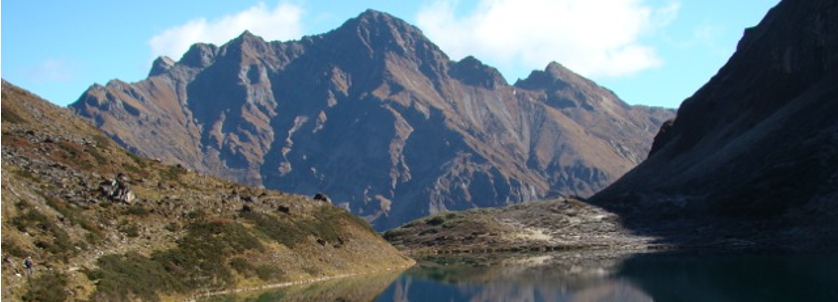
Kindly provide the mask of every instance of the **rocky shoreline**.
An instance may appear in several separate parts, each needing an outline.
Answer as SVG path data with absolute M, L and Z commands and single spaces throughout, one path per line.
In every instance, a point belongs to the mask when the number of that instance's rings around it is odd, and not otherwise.
M 444 213 L 411 222 L 403 226 L 384 233 L 384 238 L 404 252 L 414 257 L 424 257 L 438 255 L 496 254 L 511 253 L 535 254 L 558 251 L 612 251 L 616 253 L 673 250 L 691 250 L 700 251 L 725 250 L 788 251 L 822 250 L 830 247 L 798 244 L 793 234 L 770 236 L 759 232 L 761 225 L 743 223 L 723 229 L 706 229 L 696 220 L 661 221 L 657 223 L 650 221 L 643 227 L 627 227 L 620 216 L 594 205 L 572 198 L 556 198 L 550 200 L 526 203 L 502 208 L 486 209 Z
M 640 236 L 621 226 L 619 217 L 602 209 L 574 199 L 564 198 L 557 198 L 550 200 L 528 203 L 503 208 L 470 210 L 470 211 L 445 213 L 414 221 L 403 226 L 386 232 L 383 236 L 398 248 L 413 255 L 525 252 L 542 252 L 586 249 L 591 250 L 613 249 L 618 250 L 638 250 L 668 247 L 655 242 L 656 238 Z

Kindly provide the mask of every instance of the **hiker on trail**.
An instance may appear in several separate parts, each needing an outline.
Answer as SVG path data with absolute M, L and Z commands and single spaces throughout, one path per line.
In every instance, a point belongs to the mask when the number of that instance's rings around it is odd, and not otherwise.
M 34 264 L 31 258 L 31 256 L 27 256 L 25 260 L 24 259 L 24 264 L 27 274 L 27 276 L 31 276 L 32 272 L 32 268 Z

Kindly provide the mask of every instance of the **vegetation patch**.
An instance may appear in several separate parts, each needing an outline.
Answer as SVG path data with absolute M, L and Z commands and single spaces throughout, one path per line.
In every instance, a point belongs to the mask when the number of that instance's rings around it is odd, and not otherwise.
M 133 298 L 145 301 L 159 301 L 158 294 L 165 291 L 184 292 L 186 288 L 183 282 L 165 270 L 161 264 L 137 253 L 130 252 L 124 255 L 109 255 L 101 257 L 97 261 L 99 268 L 95 270 L 85 272 L 89 279 L 97 283 L 96 293 L 91 297 L 96 301 L 129 301 Z
M 68 234 L 45 215 L 35 210 L 28 210 L 23 214 L 12 219 L 12 223 L 19 231 L 34 234 L 43 232 L 46 236 L 41 237 L 50 239 L 48 241 L 40 240 L 36 241 L 36 246 L 44 249 L 51 254 L 66 262 L 68 258 L 74 254 L 75 250 Z
M 290 248 L 292 248 L 305 240 L 308 234 L 296 226 L 294 222 L 289 219 L 276 219 L 278 218 L 266 214 L 255 212 L 243 212 L 242 216 L 254 224 L 256 229 L 271 239 L 276 241 Z
M 163 228 L 171 232 L 176 232 L 181 230 L 182 228 L 180 224 L 176 221 L 173 221 L 169 223 Z
M 340 247 L 343 241 L 341 237 L 342 229 L 346 221 L 371 230 L 368 224 L 359 218 L 352 219 L 353 216 L 336 207 L 325 207 L 314 213 L 313 219 L 300 218 L 285 216 L 278 218 L 272 215 L 255 212 L 246 212 L 242 213 L 243 217 L 254 224 L 255 228 L 270 238 L 290 248 L 294 248 L 298 244 L 305 242 L 309 236 L 324 240 L 336 247 Z
M 88 148 L 86 149 L 85 149 L 87 153 L 91 155 L 96 161 L 98 163 L 101 165 L 106 164 L 108 163 L 108 159 L 97 150 L 99 149 L 93 148 Z
M 132 205 L 126 209 L 125 214 L 137 216 L 141 217 L 145 217 L 149 215 L 150 211 L 144 207 L 140 205 Z
M 445 222 L 445 218 L 441 216 L 434 216 L 426 221 L 426 224 L 432 226 L 437 226 L 442 224 Z
M 83 229 L 87 230 L 95 239 L 100 239 L 104 237 L 104 230 L 93 222 L 83 217 L 80 210 L 70 207 L 69 207 L 67 203 L 54 197 L 41 195 L 45 198 L 47 205 L 54 209 L 71 222 L 76 225 L 80 225 Z
M 230 266 L 237 272 L 247 278 L 252 277 L 256 271 L 256 267 L 251 264 L 247 259 L 240 257 L 234 257 L 230 262 Z
M 265 281 L 284 281 L 287 279 L 284 271 L 280 268 L 274 265 L 266 264 L 258 266 L 255 270 L 257 277 Z
M 18 246 L 16 242 L 8 240 L 4 238 L 2 241 L 2 251 L 11 255 L 19 258 L 23 258 L 29 255 L 29 253 L 25 250 L 19 246 Z
M 105 148 L 111 145 L 111 139 L 110 139 L 104 135 L 100 134 L 95 134 L 91 136 L 93 137 L 92 138 L 98 148 Z
M 178 242 L 178 247 L 165 251 L 155 253 L 149 258 L 136 253 L 128 253 L 124 255 L 110 255 L 102 257 L 97 261 L 99 269 L 86 271 L 88 278 L 97 282 L 97 289 L 92 300 L 105 301 L 126 301 L 130 300 L 157 301 L 160 293 L 171 292 L 186 293 L 201 289 L 222 289 L 231 286 L 235 281 L 229 267 L 247 276 L 254 275 L 267 278 L 277 278 L 285 275 L 277 268 L 273 271 L 259 267 L 255 267 L 244 258 L 235 256 L 254 249 L 263 250 L 263 246 L 243 225 L 227 220 L 210 221 L 188 225 L 188 234 Z
M 14 172 L 17 176 L 30 180 L 34 182 L 40 182 L 40 179 L 34 175 L 34 174 L 29 171 L 21 169 L 15 169 Z
M 178 248 L 154 254 L 152 259 L 162 264 L 165 270 L 183 282 L 189 289 L 217 289 L 229 287 L 234 281 L 232 273 L 224 264 L 228 262 L 227 258 L 253 249 L 264 250 L 263 245 L 240 224 L 227 220 L 217 220 L 208 222 L 193 223 L 188 226 L 188 234 L 178 241 Z
M 126 224 L 122 226 L 119 227 L 119 231 L 125 233 L 127 237 L 135 238 L 140 236 L 139 227 L 138 225 L 132 223 L 130 224 Z
M 24 123 L 27 121 L 24 119 L 13 110 L 12 109 L 8 107 L 4 107 L 0 113 L 2 117 L 3 122 L 18 123 Z M 6 98 L 5 94 L 2 98 Z
M 54 272 L 50 271 L 41 273 L 29 282 L 29 290 L 22 297 L 22 301 L 44 301 L 42 302 L 53 301 L 59 302 L 68 300 L 68 294 L 65 290 L 67 283 L 67 277 L 63 274 L 59 272 Z
M 123 151 L 129 158 L 131 158 L 134 164 L 126 163 L 123 166 L 126 170 L 131 172 L 140 177 L 148 177 L 149 173 L 145 170 L 149 168 L 149 164 L 148 160 L 141 157 L 129 151 Z
M 186 170 L 180 166 L 169 166 L 169 168 L 161 171 L 162 174 L 161 177 L 166 180 L 180 183 L 180 177 L 187 172 L 186 171 Z

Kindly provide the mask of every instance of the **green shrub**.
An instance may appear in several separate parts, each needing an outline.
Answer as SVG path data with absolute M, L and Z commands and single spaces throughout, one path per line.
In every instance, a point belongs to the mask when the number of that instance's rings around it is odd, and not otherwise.
M 256 273 L 257 277 L 265 281 L 281 281 L 285 279 L 285 272 L 278 267 L 271 265 L 261 265 L 256 268 Z
M 290 248 L 294 248 L 298 244 L 306 241 L 309 236 L 313 236 L 322 239 L 336 247 L 341 247 L 341 235 L 344 231 L 344 225 L 348 223 L 358 225 L 373 232 L 369 224 L 357 217 L 349 214 L 340 208 L 329 206 L 325 206 L 318 211 L 314 212 L 313 219 L 308 219 L 289 216 L 285 216 L 279 218 L 272 215 L 254 212 L 248 212 L 242 213 L 243 217 L 253 223 L 257 229 L 268 237 Z
M 289 219 L 278 219 L 270 215 L 254 212 L 244 212 L 242 214 L 244 218 L 254 223 L 256 229 L 264 234 L 268 237 L 290 248 L 292 248 L 306 239 L 307 234 L 300 229 L 294 222 Z
M 348 220 L 350 222 L 361 227 L 361 228 L 366 230 L 372 233 L 376 233 L 376 232 L 370 224 L 365 220 L 353 214 L 346 212 L 343 213 Z M 341 209 L 332 209 L 328 211 L 344 211 Z
M 40 182 L 39 178 L 29 171 L 21 169 L 17 169 L 13 170 L 14 174 L 22 178 L 24 178 L 34 182 Z
M 19 231 L 32 233 L 38 231 L 43 231 L 51 241 L 44 241 L 42 240 L 36 241 L 36 245 L 44 249 L 51 254 L 66 262 L 69 257 L 75 253 L 74 245 L 69 236 L 64 230 L 43 214 L 33 209 L 27 211 L 23 214 L 12 219 L 12 223 Z
M 188 225 L 188 234 L 179 240 L 177 248 L 153 254 L 152 259 L 162 264 L 166 271 L 185 283 L 190 289 L 215 289 L 224 288 L 232 284 L 234 280 L 232 274 L 223 263 L 227 263 L 227 258 L 252 249 L 265 250 L 257 238 L 250 234 L 244 226 L 228 220 L 217 220 L 208 222 L 195 223 Z
M 237 257 L 228 261 L 228 258 L 253 249 L 264 249 L 260 242 L 242 225 L 228 220 L 217 220 L 208 222 L 189 224 L 187 235 L 179 240 L 176 248 L 155 253 L 150 258 L 134 253 L 104 256 L 97 260 L 98 269 L 85 272 L 88 278 L 97 282 L 97 288 L 93 298 L 98 301 L 123 301 L 135 299 L 146 301 L 157 301 L 159 294 L 171 292 L 187 293 L 202 289 L 223 289 L 233 284 L 234 280 L 232 273 L 224 263 L 229 263 L 231 267 L 244 274 L 259 275 L 259 268 L 255 268 L 243 258 Z M 264 271 L 265 276 L 276 276 L 277 272 Z
M 180 176 L 186 173 L 185 169 L 179 166 L 171 166 L 167 169 L 163 170 L 161 170 L 163 174 L 161 175 L 163 179 L 170 181 L 180 182 Z
M 384 233 L 383 238 L 388 241 L 392 243 L 396 240 L 400 239 L 401 237 L 410 233 L 411 232 L 407 229 L 402 227 L 403 228 L 398 228 L 389 230 Z
M 0 115 L 2 115 L 2 121 L 4 122 L 19 123 L 23 123 L 27 121 L 24 119 L 14 111 L 12 110 L 8 107 L 4 107 L 2 111 L 0 111 Z M 3 98 L 7 97 L 4 94 Z
M 29 253 L 22 248 L 17 245 L 16 242 L 3 240 L 5 241 L 2 241 L 2 251 L 11 255 L 19 258 L 23 258 L 29 255 Z
M 181 230 L 181 226 L 178 222 L 174 221 L 172 222 L 171 222 L 164 227 L 167 230 L 171 232 L 176 232 L 180 230 Z
M 248 278 L 253 276 L 256 269 L 247 259 L 240 257 L 235 257 L 230 262 L 230 266 L 240 274 Z
M 103 135 L 99 134 L 95 134 L 93 137 L 94 142 L 95 141 L 98 148 L 104 148 L 109 146 L 111 142 L 111 139 Z
M 54 197 L 42 195 L 46 201 L 47 205 L 51 207 L 60 213 L 67 219 L 68 219 L 74 224 L 79 225 L 90 233 L 88 236 L 88 241 L 92 243 L 101 240 L 104 236 L 104 230 L 95 223 L 84 217 L 78 209 L 70 207 L 67 202 L 58 199 Z
M 418 235 L 421 236 L 428 234 L 435 234 L 439 233 L 439 230 L 435 228 L 429 228 L 431 229 L 427 229 L 420 232 L 419 233 Z
M 97 259 L 98 269 L 85 272 L 89 279 L 97 283 L 96 291 L 93 296 L 93 300 L 100 301 L 128 301 L 131 296 L 144 301 L 159 301 L 158 294 L 167 291 L 183 292 L 187 289 L 182 282 L 167 272 L 161 264 L 137 253 L 130 252 L 124 255 L 107 255 Z
M 98 164 L 103 165 L 108 163 L 108 158 L 103 155 L 99 152 L 97 148 L 86 148 L 85 151 L 89 154 L 96 160 Z
M 445 222 L 445 218 L 441 216 L 436 216 L 427 220 L 426 223 L 428 225 L 435 226 L 440 225 Z
M 55 301 L 59 302 L 67 300 L 68 294 L 65 290 L 67 283 L 67 277 L 63 274 L 59 272 L 43 272 L 29 282 L 29 290 L 22 297 L 22 301 L 41 301 L 45 302 L 50 301 Z
M 198 210 L 194 210 L 187 213 L 187 218 L 189 218 L 191 220 L 203 220 L 208 215 L 201 209 L 196 209 Z
M 127 224 L 120 227 L 119 230 L 120 231 L 126 234 L 126 236 L 133 238 L 139 237 L 139 226 L 135 224 L 131 223 L 133 224 Z
M 138 205 L 133 205 L 129 207 L 126 209 L 125 214 L 143 217 L 147 216 L 150 214 L 149 210 L 142 206 Z
M 321 270 L 315 267 L 303 267 L 303 271 L 307 273 L 312 276 L 314 276 L 318 275 L 321 271 Z

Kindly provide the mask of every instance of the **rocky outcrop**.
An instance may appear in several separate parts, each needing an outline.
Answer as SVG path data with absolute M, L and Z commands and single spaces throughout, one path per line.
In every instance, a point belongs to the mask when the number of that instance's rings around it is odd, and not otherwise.
M 389 228 L 415 218 L 444 211 L 507 205 L 557 195 L 590 196 L 643 160 L 657 128 L 674 115 L 671 110 L 627 105 L 611 92 L 555 63 L 510 86 L 497 70 L 472 57 L 453 62 L 417 28 L 383 12 L 367 11 L 330 32 L 287 42 L 268 42 L 248 32 L 223 45 L 194 44 L 177 63 L 165 57 L 156 60 L 147 79 L 130 84 L 116 80 L 89 88 L 70 108 L 133 152 L 244 183 L 308 195 L 325 192 L 332 201 L 373 222 L 378 229 Z
M 558 198 L 492 209 L 478 209 L 458 212 L 444 213 L 413 221 L 384 233 L 384 238 L 400 249 L 417 256 L 423 256 L 441 254 L 480 254 L 541 252 L 579 250 L 610 250 L 614 251 L 639 250 L 654 248 L 668 248 L 655 242 L 655 238 L 636 235 L 629 229 L 622 226 L 619 216 L 602 209 L 574 199 Z
M 662 128 L 656 138 L 649 158 L 614 184 L 590 200 L 621 214 L 628 225 L 643 232 L 655 234 L 676 242 L 725 240 L 739 238 L 751 244 L 770 243 L 794 245 L 800 247 L 834 246 L 838 235 L 838 134 L 838 120 L 833 116 L 838 109 L 838 4 L 832 0 L 783 1 L 770 11 L 758 26 L 746 30 L 733 56 L 708 83 L 682 104 L 675 120 Z

